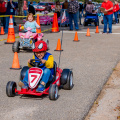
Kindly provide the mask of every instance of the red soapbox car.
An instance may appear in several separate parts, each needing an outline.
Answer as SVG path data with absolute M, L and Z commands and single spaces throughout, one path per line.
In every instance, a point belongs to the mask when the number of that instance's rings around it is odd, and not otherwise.
M 44 91 L 40 93 L 38 92 L 36 92 L 37 86 L 38 88 L 38 83 L 40 82 L 43 72 L 41 68 L 39 66 L 41 63 L 41 61 L 37 59 L 32 59 L 31 58 L 30 63 L 33 67 L 29 68 L 28 66 L 24 66 L 22 70 L 21 69 L 20 78 L 21 82 L 25 76 L 27 70 L 29 69 L 28 76 L 28 81 L 29 85 L 28 89 L 24 88 L 24 87 L 20 89 L 22 90 L 17 90 L 17 86 L 16 82 L 12 81 L 9 81 L 6 86 L 6 93 L 8 97 L 14 97 L 14 96 L 19 94 L 24 95 L 29 95 L 42 96 L 44 94 L 49 95 L 49 99 L 52 100 L 57 100 L 58 98 L 58 88 L 60 87 L 67 90 L 71 90 L 73 87 L 73 72 L 69 69 L 63 69 L 63 70 L 57 67 L 57 65 L 55 61 L 54 62 L 54 74 L 52 82 L 48 82 L 46 85 L 46 87 Z

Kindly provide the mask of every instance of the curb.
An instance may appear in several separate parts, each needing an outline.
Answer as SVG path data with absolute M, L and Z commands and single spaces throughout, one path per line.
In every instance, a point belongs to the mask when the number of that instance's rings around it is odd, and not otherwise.
M 120 120 L 120 60 L 119 62 L 115 68 L 114 68 L 112 73 L 105 85 L 104 84 L 103 88 L 98 97 L 94 103 L 92 107 L 88 113 L 88 114 L 85 118 L 85 120 Z

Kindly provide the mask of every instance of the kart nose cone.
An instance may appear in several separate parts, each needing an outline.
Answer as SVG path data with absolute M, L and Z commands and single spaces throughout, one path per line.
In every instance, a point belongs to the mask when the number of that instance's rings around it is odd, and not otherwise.
M 25 88 L 22 88 L 21 91 L 23 92 L 27 92 L 29 90 Z
M 28 91 L 28 87 L 27 86 L 23 86 L 21 89 L 22 92 L 27 92 Z

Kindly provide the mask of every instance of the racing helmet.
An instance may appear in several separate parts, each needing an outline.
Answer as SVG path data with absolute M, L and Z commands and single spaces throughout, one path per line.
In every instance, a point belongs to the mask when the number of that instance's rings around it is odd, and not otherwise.
M 32 49 L 33 52 L 38 52 L 47 51 L 47 46 L 46 42 L 42 41 L 38 41 L 34 43 L 33 42 Z

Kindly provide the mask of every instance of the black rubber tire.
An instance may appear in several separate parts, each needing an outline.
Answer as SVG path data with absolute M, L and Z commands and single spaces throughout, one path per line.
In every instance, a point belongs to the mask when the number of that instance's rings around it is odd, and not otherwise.
M 58 86 L 55 84 L 51 84 L 49 90 L 49 99 L 52 100 L 57 100 L 58 98 Z
M 98 22 L 94 22 L 94 24 L 95 26 L 99 26 L 99 20 Z
M 61 78 L 62 77 L 61 79 L 65 78 L 63 79 L 67 82 L 63 85 L 63 89 L 67 90 L 71 90 L 73 87 L 73 72 L 69 69 L 64 69 L 63 73 L 64 72 L 64 75 L 62 74 Z
M 87 26 L 87 23 L 85 22 L 82 24 L 85 26 Z
M 17 88 L 17 84 L 13 81 L 9 81 L 6 86 L 6 93 L 8 97 L 14 97 L 15 95 L 15 88 Z
M 101 20 L 101 24 L 104 24 L 103 21 L 104 20 Z
M 20 50 L 19 45 L 20 47 L 20 42 L 19 41 L 15 41 L 12 46 L 12 51 L 15 52 L 19 52 Z

